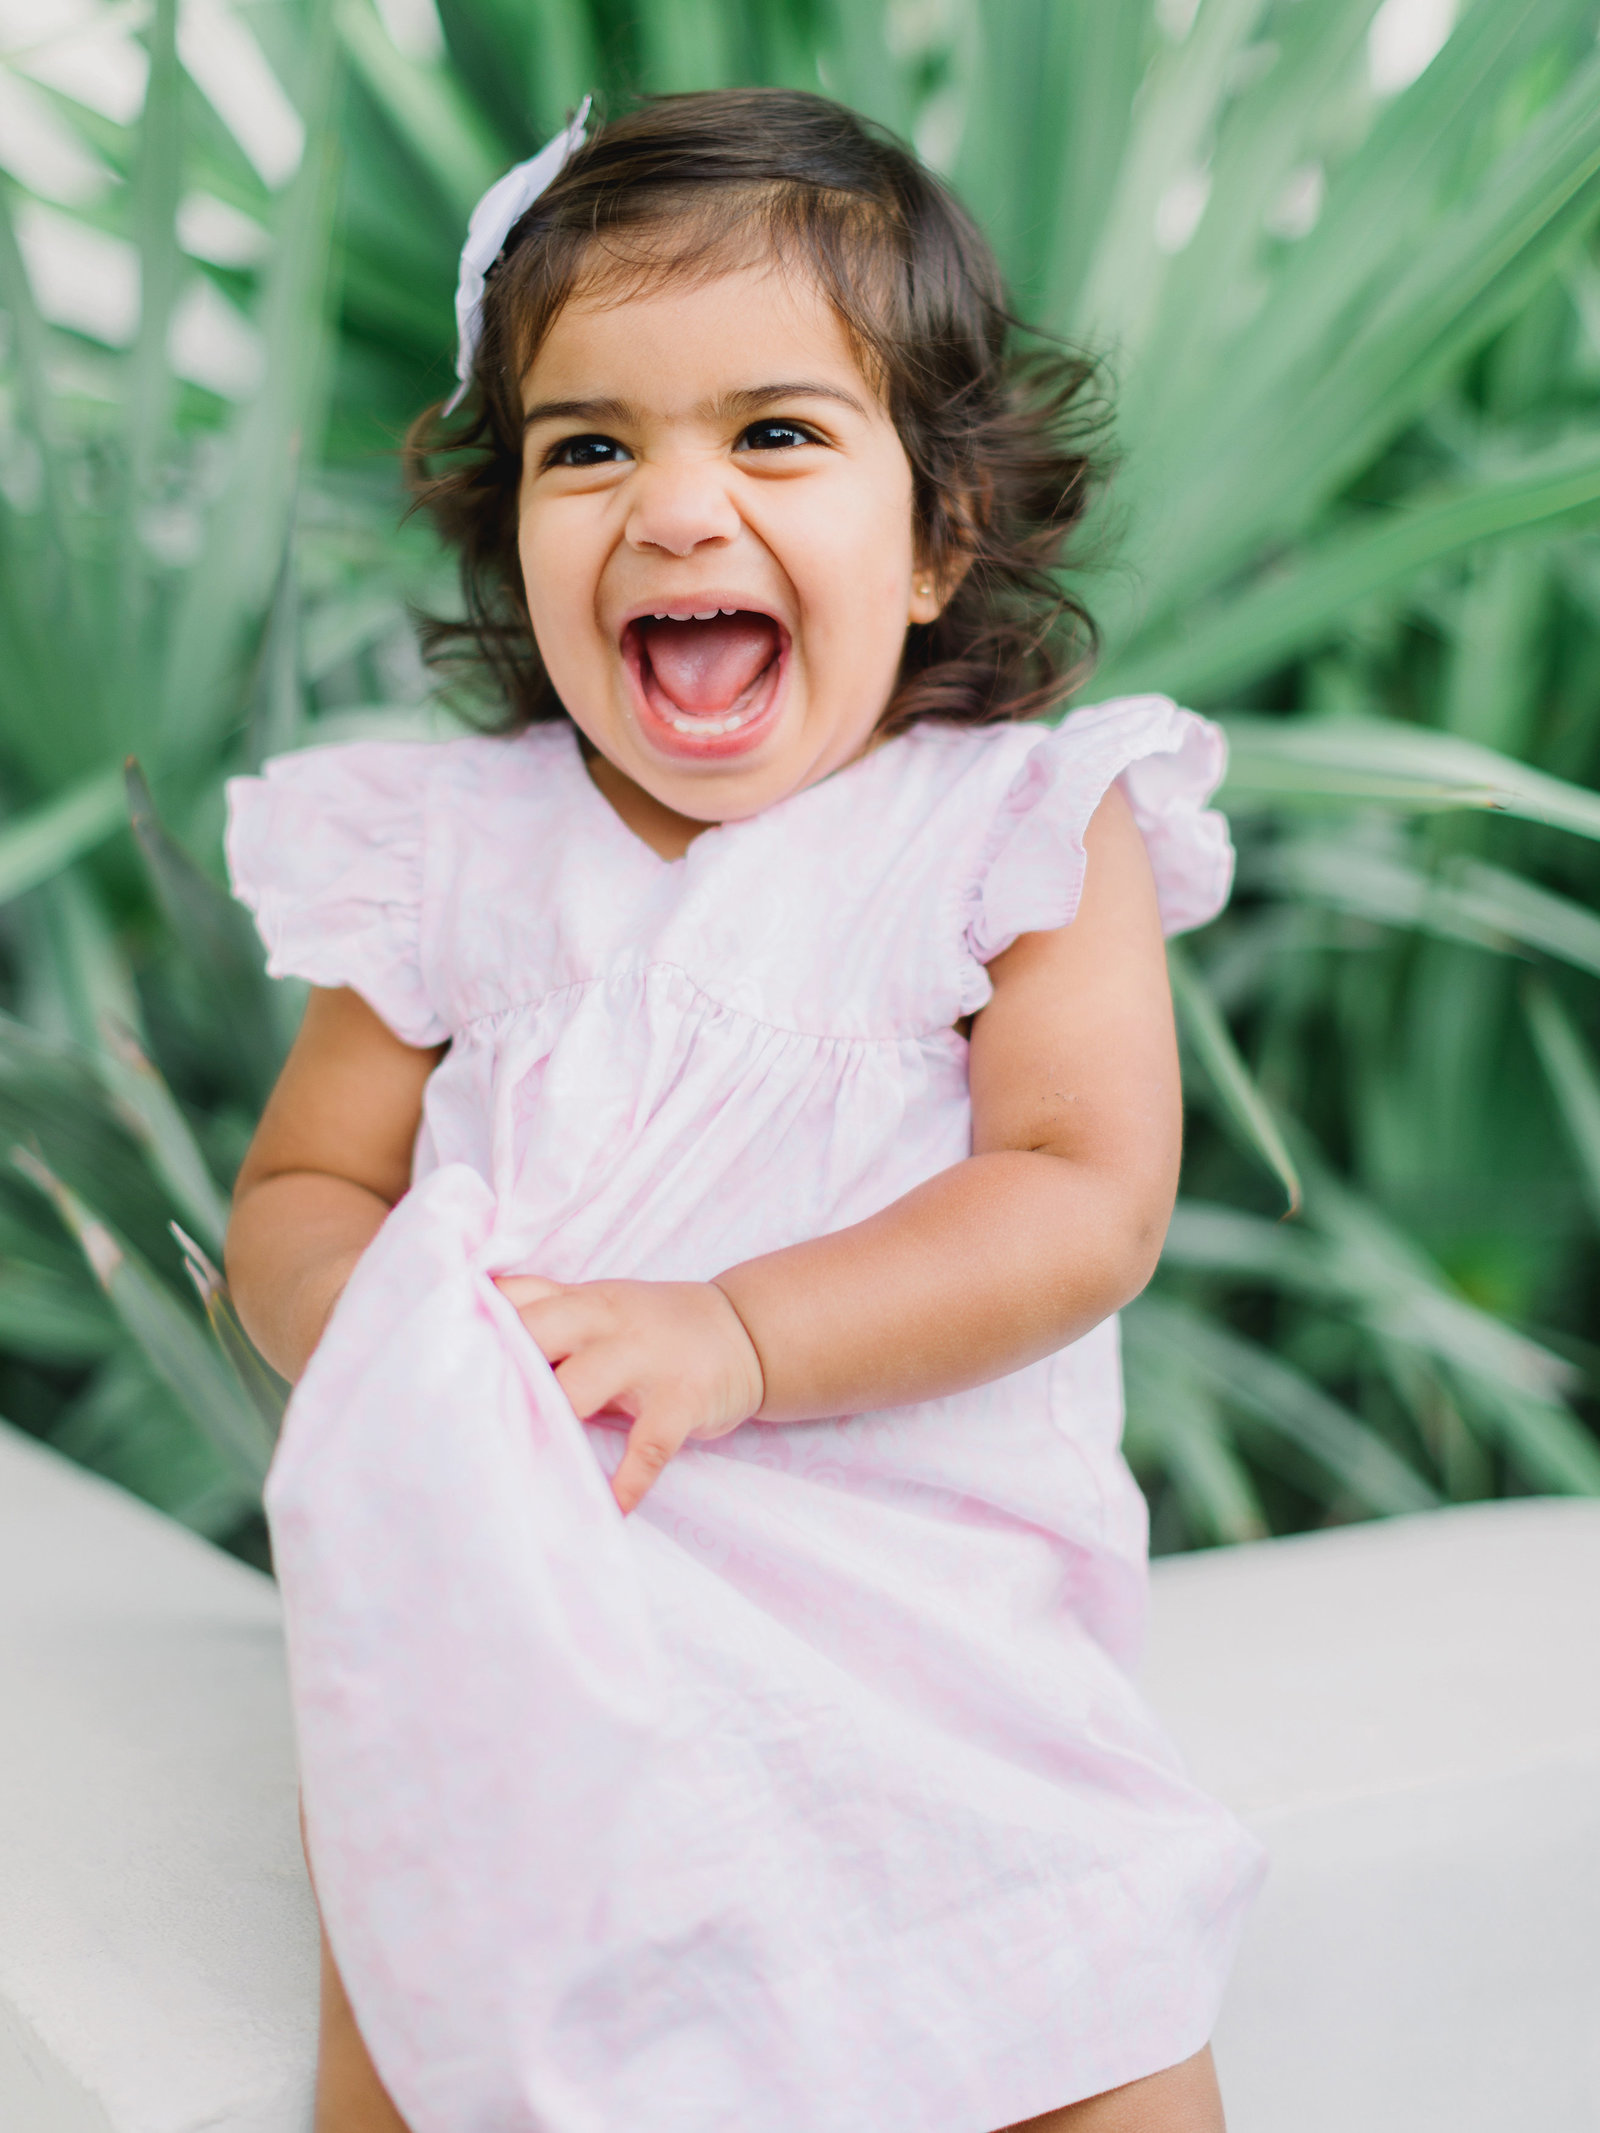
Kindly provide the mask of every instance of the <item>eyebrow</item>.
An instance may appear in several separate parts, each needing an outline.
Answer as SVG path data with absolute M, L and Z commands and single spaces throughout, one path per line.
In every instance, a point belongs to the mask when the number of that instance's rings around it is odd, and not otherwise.
M 863 415 L 869 411 L 860 399 L 842 388 L 819 381 L 797 380 L 763 385 L 744 389 L 725 395 L 715 404 L 714 412 L 726 415 L 750 414 L 763 405 L 795 398 L 821 398 L 844 405 Z
M 586 400 L 576 399 L 543 401 L 536 403 L 525 411 L 524 430 L 542 422 L 565 420 L 598 424 L 611 423 L 625 426 L 639 419 L 639 412 L 631 403 L 612 398 Z
M 813 379 L 772 383 L 736 390 L 704 404 L 697 412 L 715 419 L 747 415 L 776 402 L 800 398 L 820 398 L 839 403 L 864 416 L 869 412 L 860 398 L 837 386 Z M 601 425 L 609 423 L 625 426 L 641 421 L 641 411 L 632 403 L 615 398 L 543 400 L 525 410 L 524 430 L 543 422 L 572 421 Z

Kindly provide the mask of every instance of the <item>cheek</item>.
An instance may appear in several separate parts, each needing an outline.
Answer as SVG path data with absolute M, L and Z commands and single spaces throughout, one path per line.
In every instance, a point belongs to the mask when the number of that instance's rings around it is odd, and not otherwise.
M 525 592 L 530 612 L 536 621 L 554 596 L 558 596 L 562 573 L 560 545 L 549 538 L 544 515 L 535 510 L 524 510 L 519 518 L 518 549 Z
M 828 620 L 821 633 L 831 654 L 844 659 L 868 689 L 877 689 L 897 667 L 903 652 L 908 619 L 912 562 L 909 532 L 896 518 L 873 521 L 865 517 L 859 523 L 862 539 L 834 570 Z
M 535 507 L 522 511 L 518 531 L 518 551 L 530 619 L 548 665 L 551 648 L 569 652 L 582 638 L 582 622 L 593 614 L 594 596 L 593 572 L 578 527 L 556 523 L 560 515 Z
M 801 572 L 820 597 L 813 619 L 825 627 L 833 617 L 851 632 L 899 638 L 906 624 L 906 607 L 915 561 L 909 469 L 901 480 L 892 467 L 878 480 L 851 484 L 848 492 L 816 497 L 797 546 Z
M 871 584 L 878 610 L 886 624 L 892 623 L 897 636 L 903 633 L 907 620 L 906 607 L 915 566 L 913 514 L 913 489 L 910 469 L 898 449 L 873 490 L 871 511 L 863 511 L 860 521 L 859 563 L 862 585 Z

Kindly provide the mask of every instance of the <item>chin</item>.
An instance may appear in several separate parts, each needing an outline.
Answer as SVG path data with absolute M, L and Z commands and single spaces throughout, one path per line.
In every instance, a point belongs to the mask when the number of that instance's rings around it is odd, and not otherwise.
M 648 747 L 636 745 L 619 764 L 641 786 L 668 807 L 690 819 L 710 823 L 746 818 L 784 799 L 808 780 L 805 767 L 788 764 L 784 748 L 767 749 L 759 758 L 748 752 L 725 756 L 704 755 L 691 763 L 679 758 L 667 759 Z

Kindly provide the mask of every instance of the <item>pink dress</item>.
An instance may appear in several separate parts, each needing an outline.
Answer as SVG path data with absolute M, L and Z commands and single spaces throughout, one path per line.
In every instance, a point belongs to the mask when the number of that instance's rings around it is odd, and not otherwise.
M 1083 881 L 1082 829 L 1120 775 L 1154 860 L 1168 930 L 1203 924 L 1226 900 L 1232 857 L 1223 818 L 1203 806 L 1223 765 L 1216 729 L 1150 696 L 1077 712 L 1058 729 L 919 727 L 754 819 L 709 830 L 672 863 L 632 836 L 591 783 L 568 726 L 438 743 L 358 743 L 293 754 L 230 786 L 229 863 L 280 973 L 356 989 L 407 1043 L 451 1046 L 428 1086 L 413 1183 L 362 1261 L 292 1402 L 269 1487 L 318 1893 L 360 2028 L 413 2133 L 984 2133 L 1177 2063 L 1206 2043 L 1260 1861 L 1254 1841 L 1193 1785 L 1131 1682 L 1145 1592 L 1145 1509 L 1122 1458 L 1117 1324 L 986 1387 L 925 1404 L 692 1441 L 626 1522 L 608 1493 L 622 1429 L 578 1421 L 491 1274 L 689 1279 L 861 1219 L 971 1152 L 966 1043 L 954 1025 L 990 997 L 986 963 L 1019 933 L 1069 922 Z

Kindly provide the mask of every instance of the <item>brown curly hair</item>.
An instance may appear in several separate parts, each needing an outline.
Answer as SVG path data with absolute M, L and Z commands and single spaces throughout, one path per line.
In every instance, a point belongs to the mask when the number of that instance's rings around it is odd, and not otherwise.
M 489 686 L 503 731 L 564 714 L 532 636 L 517 548 L 523 425 L 520 385 L 544 335 L 580 281 L 624 294 L 663 272 L 710 275 L 754 253 L 805 263 L 841 318 L 864 370 L 880 391 L 911 463 L 918 563 L 954 591 L 934 623 L 909 628 L 898 684 L 880 726 L 893 731 L 928 717 L 982 724 L 1046 712 L 1088 672 L 1097 640 L 1091 615 L 1056 573 L 1103 475 L 1106 414 L 1097 365 L 1083 353 L 1037 334 L 1027 348 L 990 246 L 953 195 L 889 134 L 826 98 L 781 89 L 745 89 L 655 98 L 600 127 L 513 228 L 488 278 L 467 414 L 452 427 L 437 404 L 417 419 L 405 443 L 410 493 L 460 557 L 464 618 L 421 618 L 424 649 L 433 664 Z

